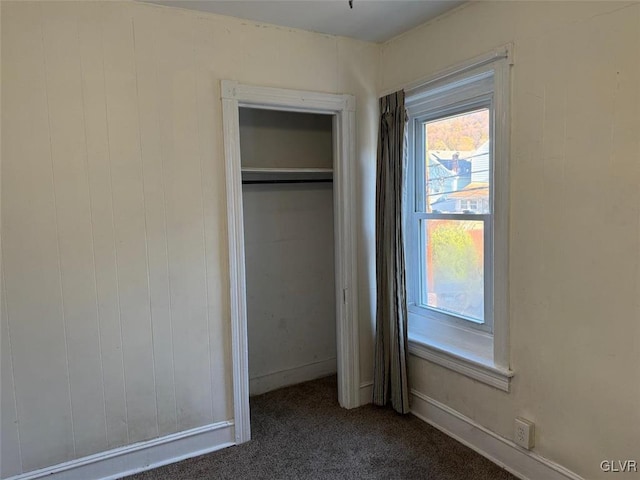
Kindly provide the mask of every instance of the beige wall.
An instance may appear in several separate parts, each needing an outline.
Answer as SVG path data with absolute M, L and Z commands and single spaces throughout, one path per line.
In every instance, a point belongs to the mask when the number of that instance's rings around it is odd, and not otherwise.
M 371 203 L 375 140 L 376 81 L 380 47 L 362 42 L 144 4 L 104 2 L 2 2 L 2 286 L 2 478 L 119 446 L 232 418 L 225 185 L 219 82 L 223 77 L 253 84 L 357 95 L 358 108 L 358 160 L 360 205 Z M 371 297 L 369 288 L 362 288 L 363 379 L 371 378 Z M 360 206 L 360 255 L 369 258 L 372 211 Z M 372 266 L 363 261 L 362 272 L 369 275 Z
M 640 4 L 605 2 L 475 2 L 393 40 L 382 46 L 381 86 L 384 91 L 422 78 L 506 43 L 515 42 L 515 64 L 513 68 L 510 173 L 510 296 L 511 364 L 515 372 L 511 393 L 507 394 L 417 358 L 410 359 L 411 386 L 458 411 L 506 438 L 512 438 L 514 416 L 521 415 L 537 424 L 536 451 L 587 478 L 605 478 L 598 465 L 604 459 L 638 459 L 640 439 L 640 207 Z
M 316 378 L 336 372 L 336 331 L 334 266 L 333 191 L 331 183 L 275 185 L 243 185 L 243 194 L 247 303 L 247 327 L 250 394 L 260 393 L 293 383 Z

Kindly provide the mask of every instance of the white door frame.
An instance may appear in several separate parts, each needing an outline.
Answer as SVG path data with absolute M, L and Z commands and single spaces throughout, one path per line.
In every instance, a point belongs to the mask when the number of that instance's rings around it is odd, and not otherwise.
M 230 312 L 231 316 L 235 441 L 239 444 L 250 440 L 248 353 L 245 264 L 239 121 L 239 107 L 246 107 L 277 110 L 329 114 L 334 115 L 333 130 L 334 155 L 333 176 L 334 210 L 337 363 L 338 375 L 338 401 L 343 408 L 353 408 L 359 406 L 359 345 L 358 340 L 355 193 L 354 163 L 355 159 L 355 100 L 353 96 L 245 85 L 229 80 L 221 80 L 221 87 L 227 196 L 230 284 Z

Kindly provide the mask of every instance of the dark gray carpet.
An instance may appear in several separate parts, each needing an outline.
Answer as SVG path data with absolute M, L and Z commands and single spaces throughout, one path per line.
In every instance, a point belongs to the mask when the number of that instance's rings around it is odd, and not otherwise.
M 473 451 L 411 415 L 402 416 L 389 409 L 370 405 L 352 410 L 341 409 L 337 403 L 336 377 L 328 377 L 251 398 L 251 415 L 252 441 L 247 443 L 132 476 L 127 480 L 295 479 L 386 479 L 477 480 L 516 480 L 513 476 Z

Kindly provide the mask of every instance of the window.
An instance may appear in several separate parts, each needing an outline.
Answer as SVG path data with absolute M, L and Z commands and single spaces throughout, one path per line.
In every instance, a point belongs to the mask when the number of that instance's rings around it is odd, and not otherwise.
M 425 314 L 439 314 L 443 320 L 471 322 L 466 327 L 484 326 L 487 331 L 491 330 L 491 299 L 489 294 L 491 254 L 492 250 L 491 237 L 492 213 L 490 191 L 492 186 L 491 135 L 491 96 L 477 98 L 469 105 L 462 104 L 455 110 L 414 116 L 414 183 L 416 203 L 411 219 L 413 234 L 418 236 L 415 243 L 418 247 L 417 257 L 419 266 L 418 289 L 414 297 L 414 305 L 428 310 Z M 479 200 L 487 207 L 481 210 L 477 209 Z
M 505 390 L 509 388 L 510 371 L 508 363 L 507 282 L 507 174 L 508 123 L 507 119 L 508 79 L 508 62 L 504 53 L 459 69 L 454 73 L 441 75 L 439 79 L 407 92 L 409 163 L 407 179 L 408 199 L 405 204 L 407 282 L 410 352 Z
M 465 213 L 477 213 L 477 212 L 479 208 L 479 204 L 477 200 L 460 200 L 460 205 L 459 210 L 462 210 L 464 214 Z M 483 208 L 488 209 L 488 203 L 487 201 L 487 206 Z

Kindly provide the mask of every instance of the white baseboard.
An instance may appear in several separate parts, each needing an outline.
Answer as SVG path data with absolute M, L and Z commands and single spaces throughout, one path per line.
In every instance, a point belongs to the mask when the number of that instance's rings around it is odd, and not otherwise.
M 235 444 L 234 435 L 234 421 L 224 421 L 217 423 L 122 447 L 42 469 L 11 477 L 5 480 L 34 480 L 38 479 L 57 480 L 112 480 L 218 450 Z
M 249 391 L 250 395 L 257 395 L 280 388 L 312 380 L 337 373 L 337 358 L 329 359 L 279 371 L 249 379 Z
M 359 405 L 361 406 L 366 405 L 372 403 L 372 399 L 373 381 L 368 381 L 370 382 L 365 382 L 360 385 L 359 392 Z
M 411 410 L 412 414 L 477 452 L 522 480 L 585 480 L 579 475 L 531 451 L 521 448 L 511 441 L 494 433 L 467 417 L 445 405 L 415 390 L 411 390 Z

